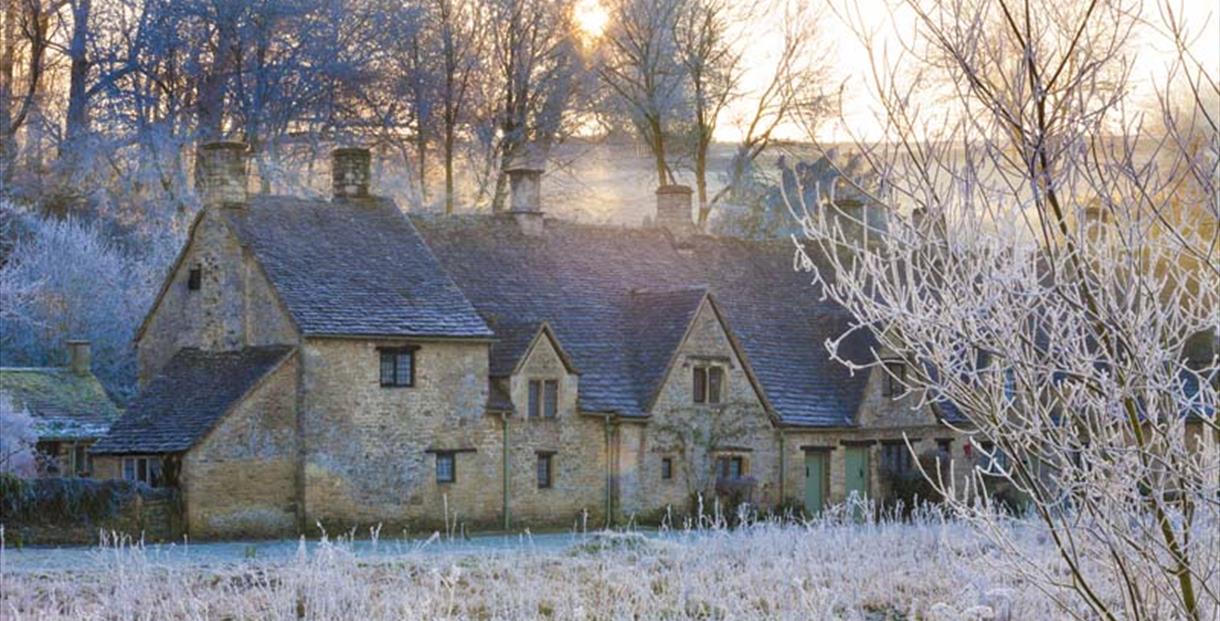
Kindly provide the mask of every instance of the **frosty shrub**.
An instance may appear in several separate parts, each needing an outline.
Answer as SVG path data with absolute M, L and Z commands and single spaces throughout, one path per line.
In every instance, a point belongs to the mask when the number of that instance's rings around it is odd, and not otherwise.
M 887 142 L 857 143 L 877 182 L 848 186 L 864 205 L 832 192 L 791 192 L 787 203 L 804 227 L 797 239 L 799 264 L 813 271 L 819 291 L 848 309 L 880 345 L 871 364 L 888 373 L 885 359 L 902 359 L 906 390 L 959 421 L 980 458 L 974 471 L 943 477 L 925 468 L 925 475 L 952 510 L 1003 550 L 1003 568 L 1051 596 L 1066 613 L 1101 619 L 1213 619 L 1220 615 L 1220 459 L 1218 455 L 1216 330 L 1220 327 L 1220 253 L 1217 161 L 1220 157 L 1220 86 L 1209 68 L 1184 53 L 1162 86 L 1160 103 L 1149 115 L 1135 114 L 1126 99 L 1130 69 L 1127 43 L 1137 20 L 1155 19 L 1175 50 L 1189 37 L 1168 2 L 1143 15 L 1138 4 L 1109 0 L 1095 2 L 937 0 L 908 3 L 920 26 L 901 59 L 876 64 L 875 88 L 884 102 Z M 1063 564 L 1053 571 L 1031 556 L 989 501 L 997 489 L 1024 503 L 1041 524 Z
M 37 475 L 37 460 L 36 445 L 38 437 L 34 419 L 27 409 L 15 402 L 7 391 L 0 391 L 0 475 L 11 475 L 19 477 L 31 477 Z
M 5 222 L 6 234 L 13 238 L 12 247 L 0 271 L 0 293 L 4 298 L 4 312 L 0 314 L 0 365 L 42 366 L 65 363 L 64 341 L 75 337 L 92 341 L 94 370 L 109 391 L 124 398 L 134 393 L 135 359 L 131 344 L 134 333 L 150 304 L 163 271 L 163 252 L 139 254 L 109 238 L 98 224 L 72 219 L 47 218 L 8 204 L 0 206 L 0 216 Z

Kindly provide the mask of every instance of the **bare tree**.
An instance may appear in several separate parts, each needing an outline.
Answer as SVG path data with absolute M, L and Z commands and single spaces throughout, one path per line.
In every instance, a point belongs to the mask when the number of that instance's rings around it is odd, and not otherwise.
M 1049 595 L 1073 618 L 1213 618 L 1220 610 L 1220 506 L 1217 410 L 1220 275 L 1216 238 L 1219 132 L 1206 96 L 1217 91 L 1217 78 L 1183 52 L 1169 78 L 1189 82 L 1186 98 L 1161 107 L 1167 131 L 1153 131 L 1128 106 L 1128 43 L 1133 29 L 1149 18 L 1124 2 L 911 0 L 921 35 L 897 59 L 874 57 L 873 84 L 882 101 L 885 142 L 856 141 L 880 184 L 853 189 L 871 196 L 865 206 L 834 199 L 812 204 L 789 192 L 789 205 L 805 225 L 800 253 L 821 291 L 850 310 L 883 347 L 906 360 L 906 386 L 928 404 L 963 417 L 962 429 L 985 459 L 960 482 L 926 473 L 952 509 L 1005 551 L 1009 569 Z M 1059 565 L 1048 567 L 1026 559 L 1006 519 L 985 502 L 997 481 L 1019 491 L 1059 552 Z M 1168 2 L 1160 7 L 1170 41 L 1185 51 L 1185 30 Z M 915 68 L 910 76 L 894 77 L 891 67 Z
M 492 144 L 498 164 L 492 196 L 493 210 L 502 210 L 506 194 L 506 178 L 503 172 L 513 158 L 519 156 L 528 144 L 544 157 L 553 143 L 562 138 L 571 113 L 570 104 L 582 66 L 578 57 L 568 2 L 553 0 L 486 0 L 484 12 L 487 25 L 490 29 L 489 42 L 493 63 L 490 74 L 489 92 L 495 132 Z
M 620 103 L 636 134 L 647 147 L 652 157 L 658 185 L 675 183 L 673 158 L 676 127 L 686 115 L 682 108 L 687 104 L 685 75 L 675 47 L 675 31 L 679 17 L 684 9 L 683 0 L 620 0 L 611 10 L 610 25 L 604 38 L 607 49 L 597 70 L 601 80 L 614 94 Z M 707 92 L 701 113 L 713 113 L 715 94 Z M 706 67 L 706 82 L 711 83 L 714 68 Z

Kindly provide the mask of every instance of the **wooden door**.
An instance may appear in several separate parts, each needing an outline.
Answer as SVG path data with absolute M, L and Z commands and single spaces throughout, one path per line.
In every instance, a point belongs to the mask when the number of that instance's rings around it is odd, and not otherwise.
M 805 456 L 805 507 L 808 514 L 813 515 L 819 514 L 826 504 L 829 473 L 828 462 L 828 451 L 806 451 Z

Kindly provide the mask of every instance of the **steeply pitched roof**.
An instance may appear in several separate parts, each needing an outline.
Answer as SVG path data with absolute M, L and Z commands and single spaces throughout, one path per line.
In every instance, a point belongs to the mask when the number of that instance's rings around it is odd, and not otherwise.
M 412 217 L 431 250 L 458 287 L 493 327 L 548 322 L 582 374 L 580 386 L 582 410 L 642 416 L 647 405 L 640 398 L 649 392 L 636 379 L 649 375 L 660 355 L 630 336 L 652 318 L 633 302 L 632 291 L 673 292 L 677 316 L 693 311 L 681 292 L 706 287 L 722 309 L 768 401 L 787 424 L 815 426 L 851 426 L 868 378 L 862 373 L 853 374 L 829 358 L 823 342 L 849 330 L 850 316 L 832 302 L 821 300 L 808 275 L 794 270 L 794 247 L 791 241 L 762 242 L 697 235 L 680 248 L 664 229 L 602 227 L 547 220 L 545 236 L 526 236 L 505 216 Z M 845 350 L 862 358 L 872 346 L 871 336 L 858 331 L 844 343 Z M 681 316 L 664 325 L 647 327 L 667 338 Z M 505 340 L 513 339 L 509 328 Z
M 291 346 L 265 346 L 226 352 L 208 352 L 193 348 L 185 348 L 176 353 L 160 372 L 140 394 L 121 419 L 113 425 L 109 433 L 93 447 L 92 452 L 102 454 L 152 454 L 181 452 L 190 448 L 213 428 L 225 413 L 293 352 Z
M 35 419 L 35 426 L 41 440 L 78 440 L 96 438 L 104 435 L 119 415 L 119 410 L 93 374 L 77 375 L 67 368 L 51 367 L 44 368 L 2 367 L 0 371 L 0 393 L 6 393 L 13 401 L 14 406 L 28 410 Z
M 243 208 L 224 210 L 224 216 L 242 244 L 254 253 L 299 328 L 307 335 L 490 337 L 492 332 L 437 263 L 410 222 L 391 201 L 377 199 L 328 201 L 260 195 Z

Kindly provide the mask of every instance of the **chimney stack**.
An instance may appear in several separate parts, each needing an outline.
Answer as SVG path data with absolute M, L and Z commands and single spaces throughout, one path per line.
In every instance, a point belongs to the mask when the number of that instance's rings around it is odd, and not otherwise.
M 541 196 L 541 178 L 545 169 L 542 159 L 533 154 L 530 149 L 526 149 L 526 154 L 515 159 L 505 171 L 509 178 L 510 190 L 510 213 L 523 232 L 532 236 L 542 235 L 544 231 L 544 220 Z
M 81 376 L 88 376 L 91 372 L 91 345 L 89 340 L 68 340 L 66 343 L 68 351 L 69 361 L 69 368 L 74 375 Z
M 204 207 L 244 206 L 248 200 L 247 179 L 246 144 L 239 142 L 212 142 L 201 145 L 196 151 L 195 178 L 195 185 Z
M 692 190 L 689 186 L 675 184 L 659 186 L 656 191 L 656 225 L 668 229 L 675 238 L 681 240 L 693 235 L 696 231 L 692 216 Z
M 371 155 L 368 148 L 350 147 L 348 148 L 337 148 L 332 151 L 332 175 L 333 199 L 357 199 L 369 197 L 369 187 Z

